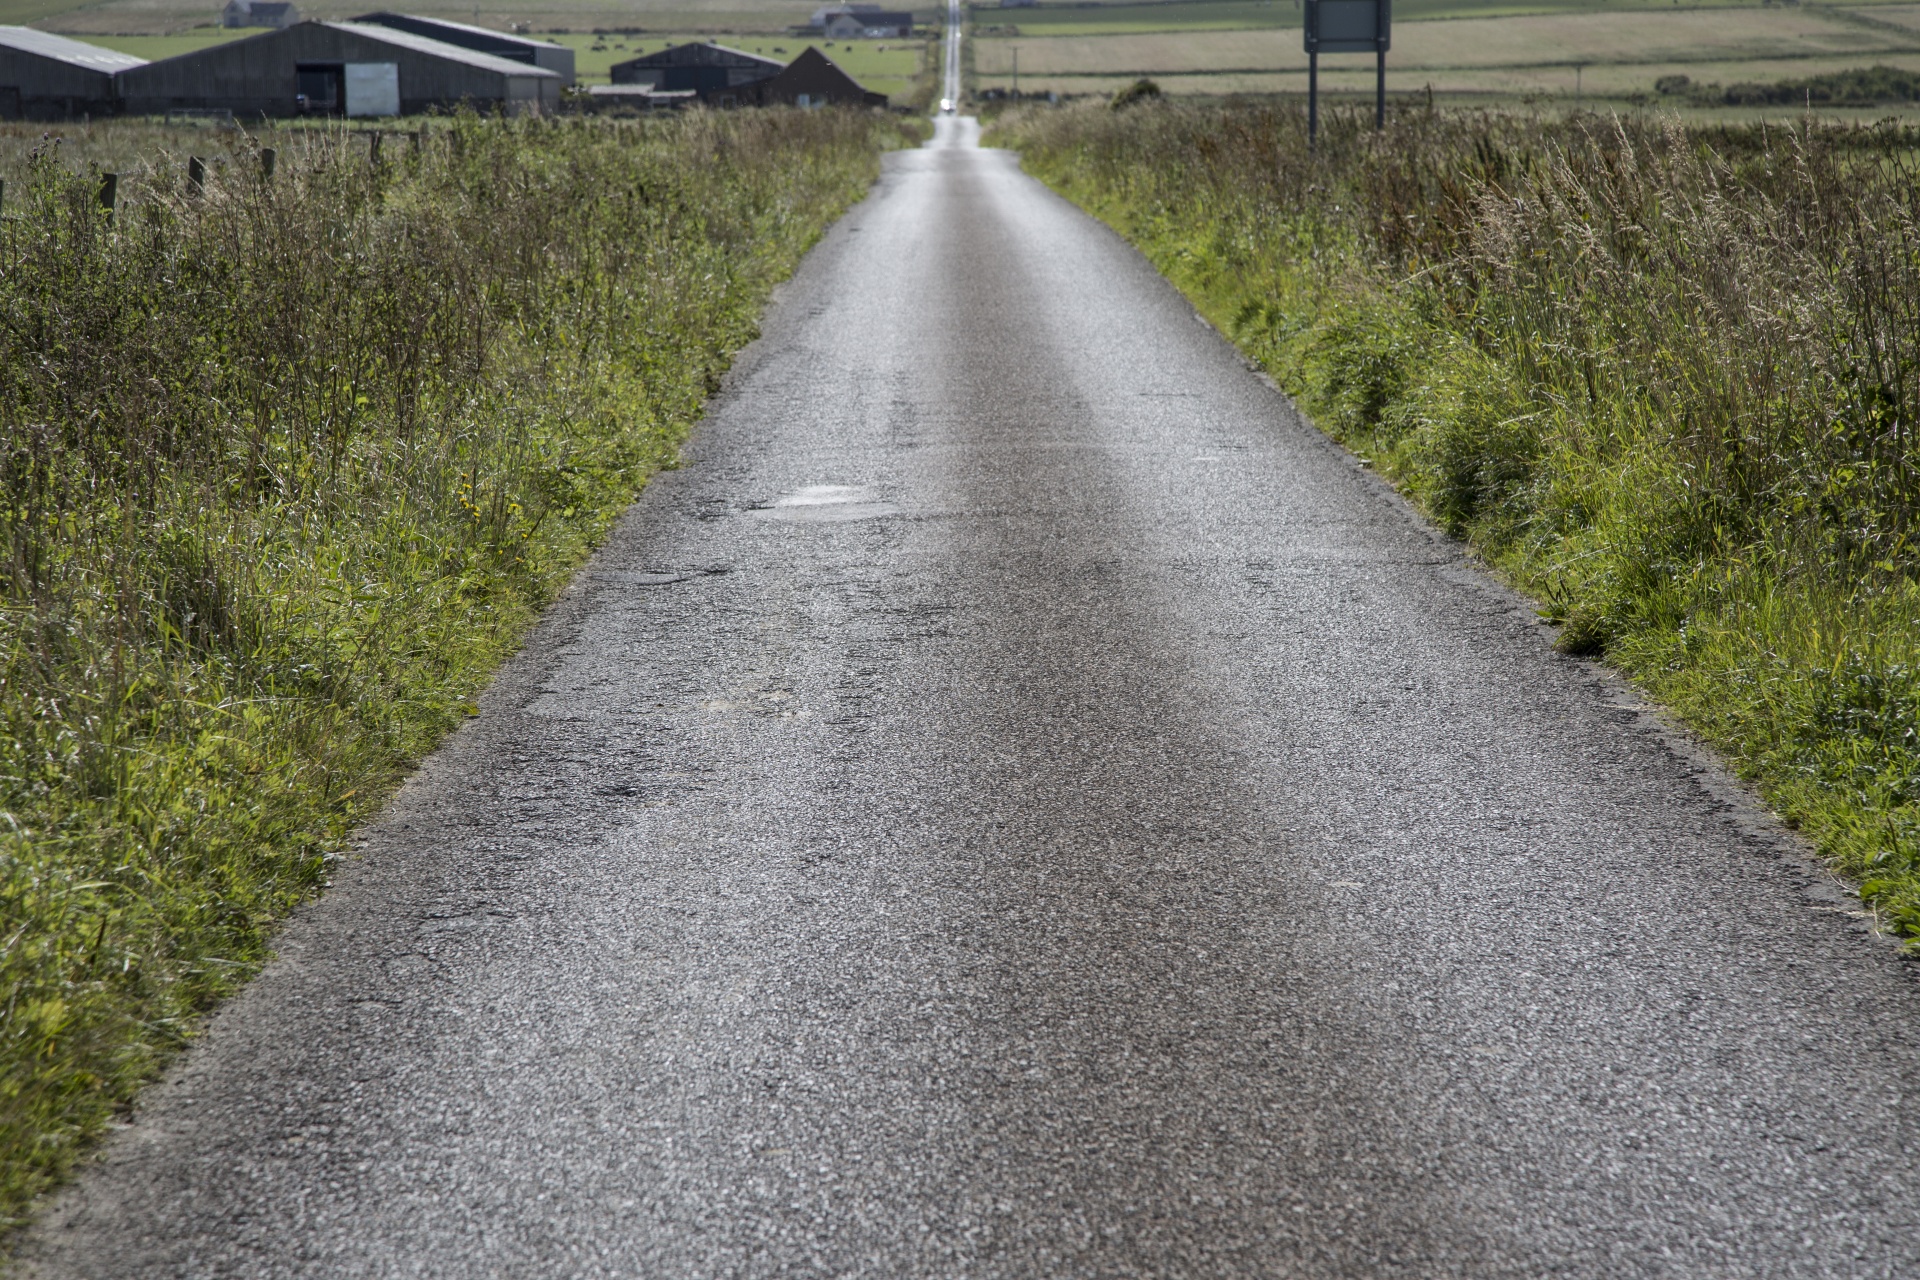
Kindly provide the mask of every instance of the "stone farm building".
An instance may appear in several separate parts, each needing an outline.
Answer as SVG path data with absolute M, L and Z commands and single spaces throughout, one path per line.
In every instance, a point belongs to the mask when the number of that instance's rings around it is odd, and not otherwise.
M 884 38 L 908 38 L 913 34 L 914 18 L 912 12 L 877 10 L 869 10 L 832 12 L 827 16 L 821 29 L 825 36 L 835 39 Z
M 692 90 L 705 99 L 724 105 L 729 91 L 774 76 L 784 69 L 783 62 L 714 43 L 689 43 L 615 64 L 610 71 L 610 81 L 616 85 L 649 85 L 660 91 Z
M 283 0 L 228 0 L 221 14 L 221 26 L 228 28 L 261 27 L 279 29 L 296 24 L 300 19 L 296 6 Z
M 136 114 L 185 109 L 225 109 L 243 117 L 325 114 L 367 116 L 405 114 L 464 105 L 516 114 L 530 110 L 553 110 L 559 103 L 563 78 L 555 71 L 379 25 L 311 21 L 131 68 L 116 77 L 123 108 Z
M 443 19 L 378 11 L 352 19 L 355 24 L 377 25 L 550 70 L 561 76 L 563 85 L 569 87 L 575 84 L 575 50 L 566 46 Z
M 116 109 L 115 75 L 121 72 L 146 65 L 143 59 L 24 27 L 0 25 L 0 119 L 53 119 L 110 113 Z

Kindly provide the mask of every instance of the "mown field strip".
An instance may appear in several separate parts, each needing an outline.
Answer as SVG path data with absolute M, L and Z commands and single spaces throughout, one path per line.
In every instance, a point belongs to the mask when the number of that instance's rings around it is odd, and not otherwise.
M 1542 94 L 1572 97 L 1577 88 L 1591 98 L 1647 94 L 1656 80 L 1668 75 L 1686 75 L 1698 83 L 1770 82 L 1850 70 L 1861 65 L 1859 59 L 1814 58 L 1736 62 L 1587 65 L 1578 70 L 1571 63 L 1508 67 L 1413 69 L 1389 62 L 1389 93 L 1418 91 L 1430 86 L 1439 94 L 1502 97 Z M 1107 94 L 1139 77 L 1153 78 L 1167 93 L 1216 95 L 1305 92 L 1306 67 L 1282 69 L 1230 68 L 1208 71 L 1170 71 L 1150 67 L 1120 68 L 1098 74 L 1056 75 L 1030 73 L 1024 51 L 1021 58 L 1022 90 L 1068 94 Z M 1320 71 L 1322 89 L 1334 92 L 1371 92 L 1374 85 L 1372 64 L 1358 57 L 1324 62 Z M 1920 73 L 1920 52 L 1874 56 L 1872 63 Z M 1914 110 L 1910 105 L 1872 108 L 1875 115 Z
M 1891 27 L 1869 27 L 1808 10 L 1761 10 L 1732 25 L 1724 13 L 1557 15 L 1504 19 L 1471 19 L 1406 23 L 1396 28 L 1390 66 L 1400 74 L 1547 67 L 1655 66 L 1752 62 L 1802 63 L 1817 59 L 1839 59 L 1849 66 L 1903 52 L 1920 52 L 1920 30 L 1910 40 Z M 986 76 L 1010 74 L 1015 47 L 1023 75 L 1083 75 L 1305 72 L 1306 62 L 1298 30 L 1288 25 L 1267 30 L 1165 32 L 1153 34 L 981 39 L 975 53 L 976 72 Z

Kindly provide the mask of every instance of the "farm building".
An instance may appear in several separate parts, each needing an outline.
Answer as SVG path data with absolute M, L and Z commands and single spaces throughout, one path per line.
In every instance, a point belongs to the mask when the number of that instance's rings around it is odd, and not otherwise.
M 816 48 L 810 46 L 777 74 L 738 89 L 742 104 L 814 107 L 826 105 L 887 106 L 887 95 L 867 91 Z
M 822 33 L 829 38 L 840 39 L 873 38 L 906 38 L 912 35 L 915 17 L 909 12 L 880 10 L 843 11 L 830 13 L 823 24 Z
M 775 76 L 785 68 L 779 61 L 717 44 L 692 42 L 618 63 L 610 69 L 611 82 L 620 85 L 650 85 L 662 91 L 692 90 L 725 106 L 727 91 Z
M 123 105 L 128 112 L 155 113 L 181 109 L 228 109 L 238 116 L 342 115 L 371 116 L 405 114 L 465 104 L 514 114 L 558 106 L 562 78 L 553 71 L 382 26 L 311 21 L 132 68 L 115 77 Z
M 116 109 L 115 73 L 145 65 L 143 59 L 24 27 L 0 25 L 0 119 L 44 119 L 108 113 Z
M 300 19 L 296 6 L 283 0 L 229 0 L 222 10 L 221 25 L 226 28 L 242 28 L 259 27 L 280 29 L 296 24 Z
M 352 19 L 356 24 L 377 25 L 550 70 L 561 76 L 563 86 L 570 87 L 575 83 L 575 51 L 570 47 L 437 18 L 378 11 Z

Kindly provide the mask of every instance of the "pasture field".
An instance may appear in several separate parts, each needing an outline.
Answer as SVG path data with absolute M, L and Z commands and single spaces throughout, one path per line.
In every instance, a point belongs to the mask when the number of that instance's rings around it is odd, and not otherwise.
M 608 35 L 572 34 L 549 37 L 576 48 L 576 72 L 582 84 L 607 83 L 612 64 L 681 44 L 711 39 L 746 52 L 788 61 L 810 45 L 819 48 L 829 59 L 870 90 L 888 94 L 896 103 L 911 91 L 913 81 L 922 71 L 926 54 L 925 40 L 824 41 L 812 36 L 795 36 L 777 32 L 765 35 L 721 33 L 710 29 L 690 29 L 680 32 Z
M 1460 99 L 1581 98 L 1627 101 L 1648 96 L 1662 77 L 1685 75 L 1698 84 L 1775 82 L 1878 65 L 1920 71 L 1920 6 L 1909 4 L 1816 6 L 1594 4 L 1517 4 L 1510 10 L 1445 0 L 1410 0 L 1396 6 L 1394 41 L 1388 62 L 1390 92 L 1427 91 Z M 974 89 L 1011 87 L 1015 58 L 1023 92 L 1106 93 L 1139 77 L 1153 78 L 1168 92 L 1191 94 L 1304 92 L 1308 65 L 1299 34 L 1300 12 L 1292 0 L 1198 0 L 1176 3 L 972 10 Z M 1372 90 L 1373 61 L 1362 54 L 1322 59 L 1322 86 L 1335 93 Z

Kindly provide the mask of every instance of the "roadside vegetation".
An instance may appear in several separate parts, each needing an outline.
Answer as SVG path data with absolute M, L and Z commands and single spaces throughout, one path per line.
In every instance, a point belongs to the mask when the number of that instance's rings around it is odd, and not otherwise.
M 775 283 L 876 174 L 879 150 L 902 141 L 894 117 L 834 111 L 758 111 L 634 121 L 438 121 L 417 138 L 388 132 L 376 161 L 368 131 L 275 131 L 276 173 L 264 178 L 258 139 L 227 134 L 197 187 L 175 146 L 192 131 L 152 132 L 142 165 L 125 165 L 143 125 L 20 129 L 0 143 L 7 171 L 0 241 L 0 1225 L 18 1223 L 30 1202 L 191 1032 L 197 1016 L 264 962 L 274 922 L 324 883 L 343 838 L 470 709 L 470 700 L 626 504 L 675 451 Z M 106 210 L 88 146 L 117 158 L 117 209 Z
M 1495 4 L 1487 0 L 1401 0 L 1393 5 L 1392 51 L 1388 59 L 1389 92 L 1463 105 L 1531 103 L 1536 109 L 1577 108 L 1603 102 L 1620 110 L 1735 108 L 1745 117 L 1812 105 L 1830 111 L 1911 107 L 1900 77 L 1920 73 L 1920 23 L 1911 4 L 1646 3 L 1642 0 L 1545 0 Z M 1301 39 L 1302 10 L 1293 0 L 1159 0 L 1147 3 L 1041 2 L 1009 10 L 980 4 L 969 9 L 978 46 L 978 91 L 1011 90 L 1016 53 L 1021 91 L 1105 97 L 1138 77 L 1154 78 L 1170 96 L 1305 93 L 1307 62 Z M 1323 57 L 1319 70 L 1323 93 L 1373 95 L 1374 61 L 1365 54 Z
M 1920 133 L 1817 123 L 1706 128 L 1585 116 L 1559 122 L 1492 113 L 1405 111 L 1376 135 L 1369 113 L 1333 112 L 1314 151 L 1295 106 L 1213 106 L 1138 98 L 1002 115 L 988 141 L 1020 148 L 1027 168 L 1125 233 L 1323 427 L 1391 478 L 1428 513 L 1538 600 L 1568 652 L 1606 656 L 1725 752 L 1860 890 L 1887 930 L 1920 941 L 1920 475 L 1913 445 L 1920 409 Z

